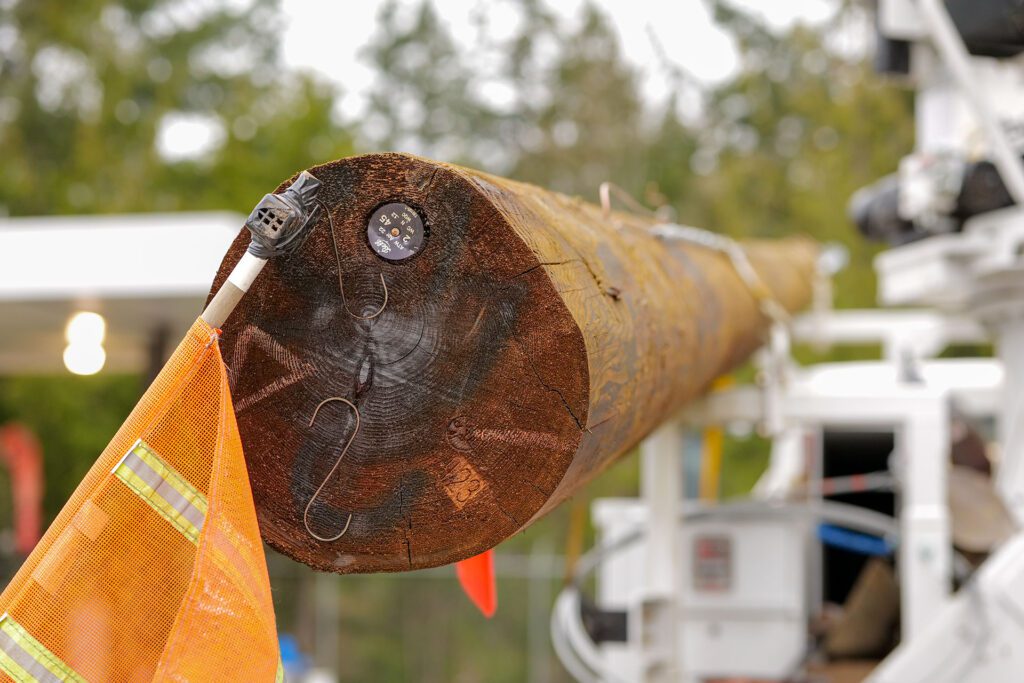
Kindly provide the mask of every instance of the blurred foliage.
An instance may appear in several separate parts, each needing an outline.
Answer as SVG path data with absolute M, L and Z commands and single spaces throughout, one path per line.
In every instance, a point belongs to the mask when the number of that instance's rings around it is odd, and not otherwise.
M 0 165 L 0 205 L 10 214 L 86 213 L 219 208 L 247 209 L 261 194 L 312 161 L 351 153 L 351 135 L 331 118 L 336 92 L 308 75 L 284 71 L 277 56 L 277 29 L 281 20 L 274 0 L 181 3 L 170 0 L 75 0 L 36 0 L 0 3 L 0 139 L 4 152 Z M 205 124 L 220 141 L 213 153 L 194 160 L 171 164 L 158 153 L 157 139 L 167 125 L 184 120 Z
M 477 6 L 474 35 L 452 35 L 440 11 L 427 0 L 385 1 L 365 56 L 386 86 L 374 89 L 359 125 L 339 120 L 336 89 L 312 76 L 283 68 L 277 53 L 278 9 L 274 0 L 214 0 L 182 3 L 169 0 L 0 0 L 0 210 L 13 215 L 202 209 L 247 210 L 260 196 L 299 169 L 361 149 L 400 149 L 467 164 L 594 200 L 601 181 L 612 180 L 651 206 L 671 205 L 681 221 L 738 236 L 775 236 L 797 232 L 846 245 L 852 259 L 836 284 L 839 306 L 870 306 L 874 303 L 873 249 L 857 237 L 845 217 L 846 202 L 854 190 L 893 170 L 912 142 L 912 97 L 873 76 L 864 53 L 837 48 L 835 36 L 843 31 L 871 29 L 859 3 L 836 0 L 836 16 L 826 24 L 770 31 L 758 17 L 721 0 L 705 0 L 718 22 L 736 41 L 741 66 L 720 84 L 700 84 L 667 59 L 642 68 L 625 60 L 610 19 L 590 3 L 570 22 L 543 0 L 494 0 Z M 567 681 L 544 644 L 546 660 L 531 662 L 525 654 L 530 636 L 546 629 L 553 581 L 502 580 L 499 616 L 484 624 L 449 580 L 373 576 L 332 579 L 329 606 L 341 618 L 338 664 L 343 680 L 490 681 Z M 0 420 L 19 419 L 38 431 L 46 451 L 46 514 L 52 517 L 128 411 L 143 388 L 138 377 L 0 379 Z M 502 546 L 502 554 L 558 553 L 566 546 L 572 505 L 587 507 L 594 497 L 636 495 L 638 459 L 626 457 L 575 500 Z M 302 570 L 274 556 L 279 624 L 309 649 L 318 639 L 314 615 L 325 600 Z M 755 481 L 766 461 L 766 444 L 758 439 L 729 439 L 724 454 L 723 494 L 740 495 Z M 201 156 L 175 160 L 160 154 L 160 138 L 175 121 L 202 121 L 216 142 Z M 654 68 L 675 87 L 663 102 L 645 101 L 639 84 Z M 500 5 L 517 16 L 514 31 L 496 31 L 493 8 Z M 800 349 L 797 356 L 810 361 L 841 357 Z M 863 357 L 874 350 L 855 349 L 843 357 Z
M 846 217 L 845 206 L 852 192 L 894 169 L 899 159 L 911 149 L 913 137 L 912 95 L 890 86 L 873 75 L 867 60 L 845 58 L 827 48 L 828 27 L 815 31 L 799 25 L 783 37 L 775 35 L 744 14 L 715 1 L 716 19 L 733 28 L 740 46 L 743 68 L 735 78 L 710 92 L 708 116 L 692 166 L 700 173 L 699 190 L 680 213 L 684 219 L 738 236 L 774 236 L 801 231 L 825 242 L 841 242 L 850 252 L 850 265 L 835 282 L 836 302 L 839 307 L 866 307 L 874 304 L 874 278 L 871 261 L 877 249 L 858 237 Z
M 138 378 L 102 374 L 89 377 L 6 377 L 1 385 L 0 424 L 12 418 L 26 424 L 38 435 L 43 446 L 45 481 L 44 505 L 47 521 L 58 512 L 98 455 L 114 435 L 140 394 Z

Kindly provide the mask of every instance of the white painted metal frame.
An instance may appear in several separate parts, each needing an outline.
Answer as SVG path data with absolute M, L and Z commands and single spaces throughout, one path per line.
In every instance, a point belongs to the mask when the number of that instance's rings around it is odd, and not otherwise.
M 1024 216 L 1018 207 L 981 216 L 967 225 L 962 233 L 896 250 L 879 258 L 883 297 L 891 301 L 919 300 L 940 289 L 965 291 L 973 313 L 993 329 L 1005 376 L 998 426 L 1003 458 L 996 483 L 1019 523 L 1024 522 L 1024 429 L 1020 428 L 1024 407 L 1024 274 L 1019 260 L 1024 240 Z M 872 683 L 939 683 L 943 682 L 1014 683 L 1024 678 L 1024 650 L 1021 646 L 1024 625 L 1024 532 L 1020 532 L 991 557 L 967 586 L 916 637 L 901 645 L 871 676 Z M 941 0 L 915 0 L 932 43 L 984 130 L 1000 173 L 1019 206 L 1024 204 L 1024 172 L 1018 151 L 1008 141 L 988 96 L 973 68 L 977 61 L 970 58 Z M 953 276 L 949 279 L 912 279 L 927 269 Z M 1014 69 L 1019 83 L 1021 67 Z
M 682 555 L 677 528 L 682 499 L 683 479 L 684 427 L 675 420 L 664 425 L 641 444 L 641 493 L 648 507 L 645 573 L 628 623 L 638 631 L 630 636 L 630 641 L 643 644 L 640 664 L 642 680 L 651 683 L 674 683 L 683 677 L 683 669 L 678 657 L 679 593 L 684 570 L 688 565 Z
M 803 429 L 818 427 L 853 429 L 894 429 L 900 486 L 899 512 L 901 532 L 900 555 L 901 599 L 904 638 L 910 639 L 934 618 L 952 591 L 952 545 L 947 503 L 947 485 L 950 395 L 948 391 L 915 384 L 905 384 L 901 386 L 881 387 L 879 393 L 842 396 L 823 394 L 797 387 L 783 394 L 780 408 L 786 423 Z M 747 420 L 756 421 L 760 413 L 760 393 L 747 387 L 716 393 L 686 414 L 692 424 L 718 424 Z
M 892 429 L 895 435 L 901 536 L 899 559 L 904 644 L 872 676 L 873 683 L 902 683 L 951 681 L 1016 682 L 1024 678 L 1024 648 L 1019 648 L 1024 619 L 1024 534 L 1018 535 L 997 552 L 968 587 L 952 599 L 952 545 L 947 500 L 950 408 L 955 400 L 958 409 L 998 416 L 1004 459 L 998 478 L 1001 493 L 1024 523 L 1024 426 L 1024 377 L 1024 295 L 1024 270 L 1019 259 L 1024 243 L 1024 209 L 1012 208 L 973 219 L 961 233 L 937 237 L 886 252 L 877 259 L 882 303 L 939 306 L 939 313 L 867 313 L 810 316 L 797 323 L 793 334 L 811 341 L 881 341 L 886 361 L 872 365 L 895 376 L 872 389 L 856 382 L 842 392 L 818 382 L 830 368 L 818 367 L 806 373 L 805 381 L 763 389 L 745 387 L 714 394 L 686 414 L 686 422 L 695 426 L 743 421 L 770 425 L 778 446 L 769 489 L 782 488 L 796 466 L 799 436 L 824 427 Z M 918 154 L 968 153 L 971 122 L 963 114 L 972 112 L 1012 196 L 1024 207 L 1024 165 L 1002 129 L 996 105 L 1006 110 L 1006 98 L 990 101 L 991 91 L 1010 85 L 1009 101 L 1019 97 L 1019 70 L 969 57 L 942 0 L 884 0 L 880 8 L 882 25 L 891 36 L 916 41 L 914 59 L 923 66 L 918 104 Z M 660 620 L 673 609 L 669 588 L 684 572 L 681 553 L 666 537 L 678 510 L 668 498 L 682 477 L 670 460 L 682 458 L 677 425 L 670 425 L 644 446 L 644 495 L 651 510 L 647 525 L 651 542 L 642 603 L 653 607 L 639 615 L 644 681 L 662 681 L 674 669 L 683 681 L 687 664 L 673 659 L 653 630 L 675 627 Z M 920 363 L 953 341 L 979 342 L 989 338 L 979 321 L 993 331 L 1001 362 L 979 362 L 984 379 L 964 381 L 965 361 Z M 896 377 L 899 363 L 910 363 L 913 370 L 955 370 L 944 381 L 905 382 Z
M 637 593 L 629 602 L 630 643 L 641 650 L 629 658 L 638 663 L 635 680 L 689 682 L 687 662 L 672 650 L 682 620 L 673 594 L 688 575 L 690 564 L 686 548 L 675 546 L 682 484 L 683 429 L 698 429 L 711 424 L 756 423 L 763 419 L 765 402 L 771 400 L 785 428 L 775 437 L 800 450 L 799 441 L 826 428 L 880 430 L 893 429 L 896 442 L 895 472 L 900 483 L 899 523 L 902 537 L 899 552 L 905 643 L 929 633 L 929 626 L 939 619 L 950 599 L 953 572 L 950 524 L 946 501 L 951 403 L 971 414 L 991 415 L 997 408 L 1002 383 L 997 361 L 981 359 L 919 360 L 923 383 L 900 381 L 893 361 L 827 365 L 794 370 L 786 387 L 772 398 L 756 386 L 743 386 L 713 393 L 684 413 L 678 422 L 667 424 L 642 446 L 642 495 L 651 514 L 647 516 L 645 534 L 650 538 L 643 575 L 637 577 Z M 940 337 L 955 339 L 965 332 L 972 339 L 979 331 L 953 318 L 946 328 L 939 316 L 928 324 Z M 851 369 L 863 376 L 872 366 L 890 379 L 850 386 L 842 373 L 828 381 L 830 374 Z M 855 330 L 858 343 L 872 340 L 867 326 Z M 826 329 L 842 329 L 844 322 L 826 320 Z M 812 477 L 821 476 L 816 463 L 800 463 L 814 470 Z M 880 323 L 876 340 L 891 332 Z M 814 587 L 807 594 L 816 599 Z
M 821 365 L 789 372 L 787 385 L 772 393 L 750 385 L 715 392 L 684 413 L 679 424 L 668 424 L 642 446 L 643 494 L 651 510 L 646 533 L 659 540 L 649 551 L 642 600 L 635 600 L 630 622 L 641 632 L 631 634 L 631 642 L 640 643 L 643 681 L 687 681 L 687 665 L 664 650 L 668 637 L 675 637 L 675 625 L 659 619 L 676 609 L 666 590 L 687 574 L 686 548 L 671 548 L 670 520 L 676 519 L 681 482 L 682 429 L 734 423 L 760 424 L 770 401 L 782 428 L 774 437 L 773 460 L 779 469 L 777 486 L 784 489 L 787 476 L 817 465 L 803 460 L 802 441 L 809 434 L 821 433 L 824 428 L 893 430 L 896 444 L 895 473 L 900 484 L 899 522 L 901 531 L 899 562 L 904 639 L 907 643 L 924 633 L 950 600 L 953 572 L 951 532 L 947 501 L 950 408 L 953 403 L 965 413 L 988 416 L 997 412 L 1002 381 L 998 361 L 986 359 L 925 360 L 952 343 L 985 341 L 985 330 L 968 319 L 923 311 L 857 312 L 811 314 L 795 321 L 794 336 L 826 343 L 882 343 L 886 361 Z M 899 364 L 913 362 L 923 381 L 901 381 Z M 846 380 L 855 375 L 869 379 L 853 384 Z M 672 574 L 666 575 L 674 555 L 677 563 Z M 678 672 L 675 678 L 664 678 L 674 666 Z M 651 637 L 656 627 L 666 639 Z

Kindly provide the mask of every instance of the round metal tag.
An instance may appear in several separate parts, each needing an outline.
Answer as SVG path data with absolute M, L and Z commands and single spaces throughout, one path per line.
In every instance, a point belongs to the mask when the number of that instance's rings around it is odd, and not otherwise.
M 393 202 L 382 205 L 374 211 L 370 218 L 367 229 L 367 236 L 370 246 L 377 255 L 390 261 L 400 261 L 410 258 L 420 252 L 425 242 L 426 232 L 423 220 L 413 208 L 403 202 Z

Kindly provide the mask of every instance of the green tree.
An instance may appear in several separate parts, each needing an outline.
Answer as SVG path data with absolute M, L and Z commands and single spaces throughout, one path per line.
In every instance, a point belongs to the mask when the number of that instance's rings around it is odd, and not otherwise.
M 625 62 L 614 30 L 601 10 L 589 2 L 583 6 L 580 27 L 560 40 L 561 49 L 546 76 L 546 101 L 534 110 L 522 113 L 531 115 L 531 123 L 539 135 L 539 145 L 521 150 L 512 174 L 546 187 L 568 193 L 593 197 L 602 181 L 613 181 L 636 193 L 643 189 L 648 179 L 643 177 L 647 166 L 644 160 L 644 109 L 638 93 L 636 70 Z
M 350 135 L 330 117 L 335 93 L 306 75 L 283 71 L 278 59 L 276 29 L 280 22 L 275 0 L 250 0 L 241 3 L 213 2 L 186 6 L 169 0 L 82 0 L 70 3 L 51 0 L 0 3 L 0 140 L 5 153 L 0 158 L 0 206 L 11 214 L 84 213 L 193 208 L 248 209 L 254 198 L 292 171 L 351 150 Z M 160 130 L 177 116 L 198 116 L 221 142 L 200 160 L 170 163 L 156 147 Z
M 851 193 L 895 169 L 900 158 L 913 147 L 912 96 L 875 76 L 867 59 L 847 56 L 829 48 L 829 31 L 859 9 L 843 5 L 828 27 L 815 28 L 799 25 L 780 35 L 772 31 L 751 14 L 714 0 L 715 19 L 736 38 L 742 64 L 738 75 L 709 92 L 692 166 L 698 193 L 679 211 L 686 220 L 737 236 L 777 236 L 803 232 L 821 241 L 843 243 L 851 253 L 850 266 L 837 278 L 837 304 L 844 307 L 874 306 L 874 276 L 871 261 L 878 249 L 864 241 L 853 228 L 845 212 Z
M 382 150 L 414 151 L 448 161 L 480 165 L 489 142 L 499 134 L 502 116 L 479 95 L 480 74 L 472 70 L 466 54 L 441 21 L 430 0 L 421 0 L 414 5 L 404 6 L 396 0 L 388 0 L 379 11 L 377 31 L 365 53 L 379 75 L 369 99 L 369 109 L 362 132 L 366 143 Z
M 601 182 L 611 179 L 636 191 L 644 189 L 643 106 L 638 95 L 636 70 L 626 63 L 607 17 L 592 3 L 584 4 L 578 28 L 570 30 L 541 0 L 499 0 L 520 15 L 519 29 L 510 38 L 494 39 L 486 12 L 478 18 L 481 35 L 475 41 L 454 39 L 429 0 L 406 6 L 391 0 L 380 11 L 377 30 L 367 54 L 379 76 L 371 97 L 363 134 L 367 143 L 386 149 L 409 150 L 502 173 L 561 191 L 595 196 Z M 507 95 L 499 105 L 493 93 Z

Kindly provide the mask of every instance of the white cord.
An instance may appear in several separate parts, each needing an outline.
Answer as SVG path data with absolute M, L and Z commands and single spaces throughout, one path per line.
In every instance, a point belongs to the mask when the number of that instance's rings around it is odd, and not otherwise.
M 743 247 L 735 240 L 726 236 L 690 226 L 664 223 L 650 227 L 650 232 L 658 238 L 685 241 L 725 254 L 729 259 L 735 271 L 754 297 L 765 316 L 774 322 L 786 325 L 790 322 L 790 314 L 774 297 L 751 263 Z
M 575 620 L 573 609 L 574 606 L 578 615 L 579 599 L 578 591 L 565 589 L 558 595 L 552 613 L 550 628 L 552 643 L 557 657 L 569 674 L 579 683 L 601 683 L 594 670 L 600 671 L 600 667 L 590 667 L 582 661 L 568 641 L 566 622 Z

